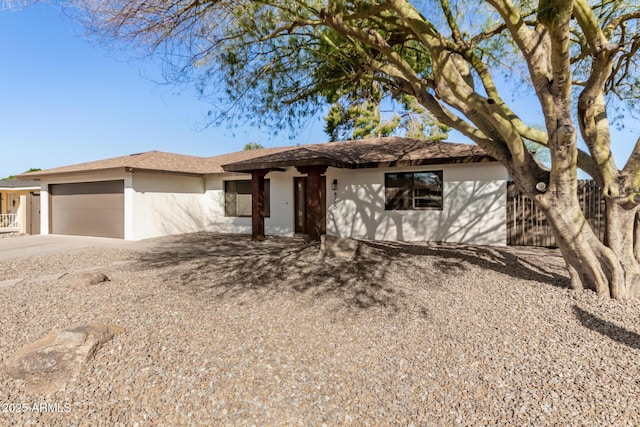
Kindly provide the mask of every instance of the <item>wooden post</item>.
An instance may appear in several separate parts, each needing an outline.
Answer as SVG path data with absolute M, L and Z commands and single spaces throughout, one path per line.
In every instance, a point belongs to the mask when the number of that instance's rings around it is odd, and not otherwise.
M 252 240 L 257 241 L 261 241 L 265 240 L 265 232 L 264 219 L 265 215 L 264 208 L 265 203 L 264 202 L 265 176 L 268 171 L 264 170 L 252 171 Z
M 326 233 L 326 216 L 325 177 L 321 176 L 327 171 L 327 166 L 309 166 L 307 167 L 297 167 L 298 171 L 308 175 L 307 180 L 306 196 L 307 210 L 307 232 L 309 241 L 319 241 L 321 235 Z
M 321 229 L 320 220 L 320 202 L 321 198 L 320 191 L 320 174 L 315 170 L 311 170 L 308 175 L 307 184 L 308 221 L 307 225 L 308 237 L 309 241 L 316 241 L 320 240 L 320 227 Z

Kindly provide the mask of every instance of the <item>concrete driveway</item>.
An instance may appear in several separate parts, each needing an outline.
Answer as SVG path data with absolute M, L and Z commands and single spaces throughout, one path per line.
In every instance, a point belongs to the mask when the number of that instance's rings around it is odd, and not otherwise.
M 49 254 L 63 251 L 93 247 L 116 248 L 126 248 L 133 249 L 150 247 L 154 244 L 149 241 L 127 241 L 120 239 L 80 236 L 54 235 L 33 235 L 29 236 L 24 236 L 0 238 L 0 260 L 12 258 L 24 257 L 36 255 Z

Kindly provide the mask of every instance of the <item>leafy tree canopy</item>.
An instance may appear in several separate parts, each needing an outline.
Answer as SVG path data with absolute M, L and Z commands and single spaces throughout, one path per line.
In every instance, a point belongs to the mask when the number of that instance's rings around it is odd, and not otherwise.
M 624 166 L 615 163 L 608 119 L 635 111 L 640 95 L 638 61 L 640 45 L 640 12 L 634 0 L 493 0 L 471 2 L 467 0 L 333 0 L 178 0 L 169 2 L 158 0 L 71 0 L 77 14 L 101 41 L 124 40 L 163 56 L 169 65 L 167 78 L 178 81 L 195 81 L 203 96 L 224 107 L 214 115 L 220 120 L 243 116 L 257 124 L 270 123 L 276 128 L 299 126 L 322 106 L 348 101 L 333 112 L 335 127 L 339 133 L 345 104 L 374 87 L 395 100 L 412 99 L 438 121 L 468 137 L 501 162 L 522 190 L 544 211 L 563 252 L 574 288 L 587 287 L 616 298 L 640 297 L 640 227 L 635 226 L 640 203 L 640 139 Z M 607 242 L 600 242 L 582 214 L 576 193 L 578 166 L 592 176 L 602 188 L 607 206 Z M 545 129 L 540 129 L 515 113 L 499 81 L 516 79 L 522 90 L 535 93 Z M 551 168 L 542 165 L 528 147 L 533 143 L 548 148 Z M 363 102 L 364 111 L 371 109 Z
M 262 145 L 256 142 L 250 142 L 246 144 L 245 143 L 244 150 L 253 150 L 265 148 Z
M 39 171 L 42 169 L 38 168 L 30 168 L 30 169 L 22 173 L 27 173 L 32 172 Z M 11 175 L 5 178 L 2 178 L 2 180 L 5 180 L 16 179 L 16 177 L 15 175 Z
M 377 89 L 373 91 L 362 91 L 346 94 L 330 106 L 329 111 L 325 118 L 325 131 L 329 136 L 331 141 L 358 139 L 363 139 L 371 137 L 382 137 L 392 135 L 400 135 L 415 139 L 446 140 L 449 128 L 437 122 L 430 113 L 416 102 L 414 98 L 407 95 L 400 96 L 400 102 L 393 100 L 384 100 L 382 90 Z M 382 112 L 382 105 L 385 101 L 391 107 L 390 111 Z

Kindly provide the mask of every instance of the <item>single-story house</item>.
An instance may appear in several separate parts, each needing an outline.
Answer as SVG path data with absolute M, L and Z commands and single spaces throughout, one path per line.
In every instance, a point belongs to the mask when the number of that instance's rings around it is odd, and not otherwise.
M 475 145 L 387 137 L 364 140 L 250 150 L 205 158 L 153 151 L 29 173 L 20 177 L 40 180 L 42 220 L 40 233 L 87 235 L 123 238 L 129 240 L 200 231 L 252 234 L 257 240 L 269 235 L 289 236 L 306 233 L 312 241 L 325 233 L 341 237 L 376 240 L 437 241 L 506 246 L 506 199 L 507 173 L 504 167 Z
M 12 231 L 38 234 L 41 220 L 40 219 L 39 199 L 41 182 L 37 180 L 7 179 L 0 180 L 0 232 Z

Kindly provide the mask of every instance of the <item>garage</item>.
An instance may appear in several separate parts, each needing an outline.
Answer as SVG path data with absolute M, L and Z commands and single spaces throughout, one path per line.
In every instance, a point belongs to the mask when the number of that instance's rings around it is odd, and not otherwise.
M 92 236 L 101 237 L 124 238 L 124 180 L 107 181 L 60 184 L 51 184 L 49 188 L 51 208 L 50 206 L 51 234 L 57 234 Z

